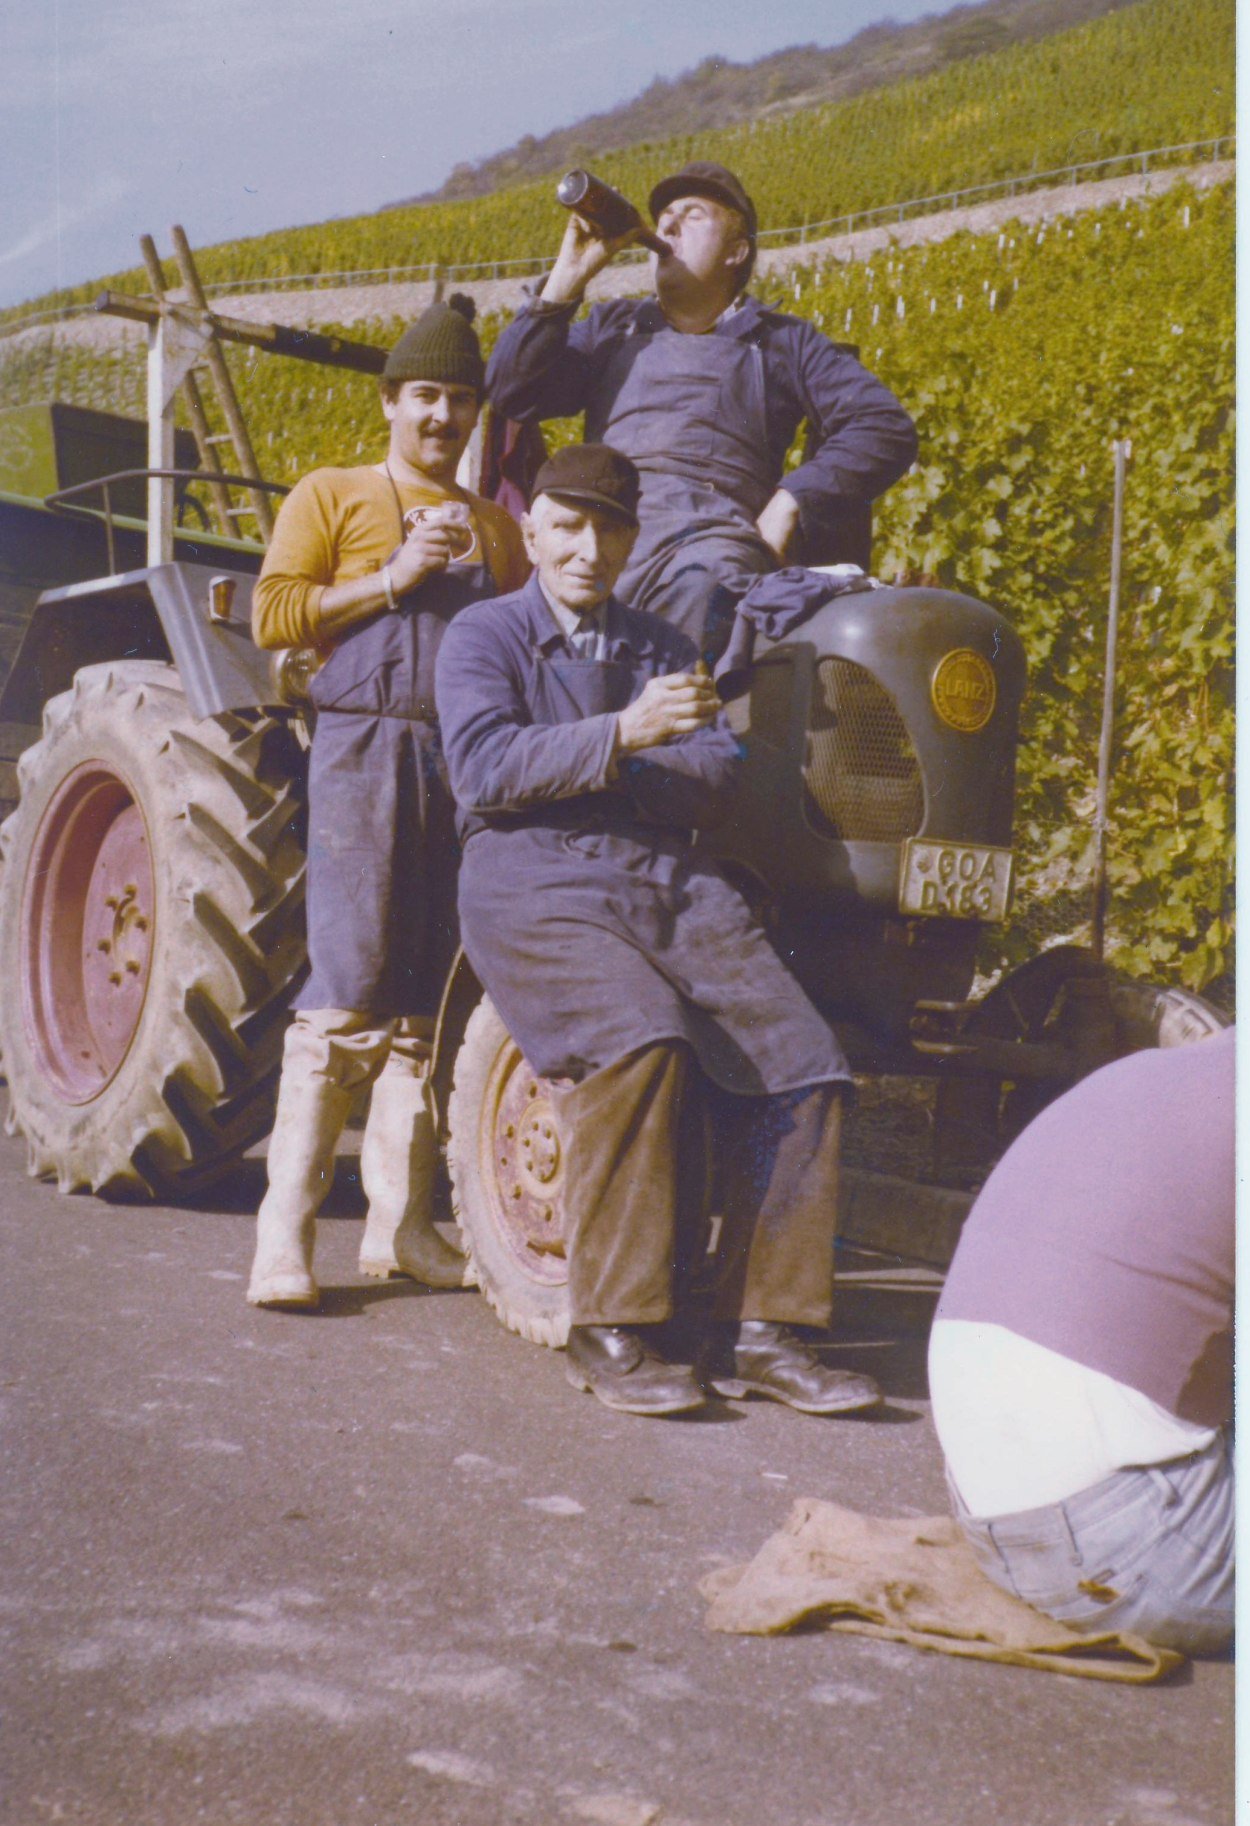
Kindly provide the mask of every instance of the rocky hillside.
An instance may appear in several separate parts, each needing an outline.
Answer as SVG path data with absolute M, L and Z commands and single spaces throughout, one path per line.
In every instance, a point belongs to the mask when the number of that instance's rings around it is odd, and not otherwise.
M 473 163 L 460 163 L 439 190 L 385 206 L 478 197 L 648 141 L 707 131 L 840 100 L 911 77 L 930 74 L 963 59 L 1039 39 L 1132 4 L 1134 0 L 980 0 L 901 26 L 887 19 L 835 47 L 793 46 L 742 65 L 711 54 L 695 68 L 670 79 L 658 77 L 642 94 L 611 110 L 593 115 L 541 137 L 527 136 L 515 145 Z

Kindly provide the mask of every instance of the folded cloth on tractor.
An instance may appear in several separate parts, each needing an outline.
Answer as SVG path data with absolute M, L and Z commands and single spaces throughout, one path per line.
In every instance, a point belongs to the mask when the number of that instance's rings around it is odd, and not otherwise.
M 723 620 L 732 612 L 727 642 L 713 670 L 721 700 L 728 701 L 747 690 L 757 634 L 774 641 L 790 633 L 836 596 L 881 587 L 858 566 L 846 564 L 819 571 L 793 565 L 754 580 L 736 603 L 722 597 L 714 602 L 708 625 L 723 626 Z

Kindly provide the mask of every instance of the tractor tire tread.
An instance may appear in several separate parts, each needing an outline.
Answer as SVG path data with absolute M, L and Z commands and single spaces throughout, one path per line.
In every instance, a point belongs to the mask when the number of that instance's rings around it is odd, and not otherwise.
M 528 1283 L 521 1268 L 513 1268 L 504 1249 L 492 1240 L 489 1194 L 481 1182 L 480 1124 L 487 1086 L 500 1045 L 508 1040 L 501 1020 L 489 998 L 484 998 L 469 1018 L 457 1056 L 449 1102 L 447 1162 L 452 1208 L 467 1261 L 466 1284 L 476 1285 L 505 1327 L 530 1342 L 554 1349 L 563 1349 L 568 1333 L 567 1287 Z
M 153 956 L 148 1000 L 127 1055 L 111 1082 L 85 1106 L 66 1112 L 43 1077 L 18 1020 L 0 1016 L 0 1033 L 9 1083 L 9 1124 L 27 1137 L 28 1171 L 69 1191 L 84 1189 L 112 1198 L 167 1197 L 202 1187 L 228 1168 L 269 1127 L 290 995 L 306 968 L 303 928 L 303 856 L 297 837 L 299 756 L 288 730 L 262 712 L 193 721 L 174 667 L 157 661 L 126 661 L 83 667 L 68 690 L 45 705 L 42 738 L 20 758 L 21 800 L 0 829 L 0 931 L 12 940 L 18 918 L 12 872 L 31 851 L 42 809 L 68 770 L 96 752 L 132 782 L 147 821 L 157 887 L 157 929 L 169 935 Z

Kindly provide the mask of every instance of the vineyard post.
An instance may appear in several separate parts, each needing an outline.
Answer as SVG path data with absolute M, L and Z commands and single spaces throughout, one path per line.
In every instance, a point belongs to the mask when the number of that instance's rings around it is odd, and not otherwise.
M 1126 438 L 1113 441 L 1114 483 L 1111 567 L 1102 714 L 1099 748 L 1095 816 L 1095 866 L 1092 923 L 1092 949 L 1100 961 L 1104 954 L 1107 895 L 1107 833 L 1114 719 L 1126 468 L 1132 445 Z

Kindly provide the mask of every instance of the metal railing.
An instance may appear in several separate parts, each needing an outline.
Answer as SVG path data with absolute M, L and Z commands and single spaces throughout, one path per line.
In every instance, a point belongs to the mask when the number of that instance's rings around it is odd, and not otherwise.
M 116 574 L 115 527 L 122 516 L 113 508 L 112 485 L 138 480 L 169 479 L 183 485 L 177 490 L 179 511 L 187 505 L 195 506 L 203 516 L 202 506 L 187 491 L 194 484 L 203 482 L 285 496 L 291 492 L 290 485 L 223 473 L 215 470 L 172 468 L 135 468 L 114 472 L 66 487 L 44 497 L 43 506 L 103 522 L 105 532 L 109 575 Z M 87 504 L 78 498 L 92 493 L 101 493 L 103 505 L 98 508 Z M 227 510 L 234 517 L 254 515 L 255 509 L 233 507 Z
M 1110 156 L 1100 159 L 1068 164 L 808 222 L 761 231 L 758 238 L 761 248 L 797 245 L 1002 198 L 1114 176 L 1143 174 L 1184 164 L 1206 164 L 1235 156 L 1236 134 L 1216 138 Z M 473 281 L 534 276 L 548 269 L 552 255 L 548 254 L 460 264 L 423 263 L 413 266 L 251 277 L 208 284 L 204 289 L 210 297 L 218 297 L 378 285 Z M 89 303 L 31 313 L 10 323 L 0 323 L 0 337 L 46 322 L 67 320 L 92 310 Z M 646 257 L 643 250 L 629 250 L 619 258 L 640 261 Z
M 881 224 L 906 221 L 909 217 L 936 213 L 1041 189 L 1094 181 L 1095 172 L 1105 178 L 1114 175 L 1112 168 L 1120 168 L 1122 175 L 1147 175 L 1152 167 L 1169 169 L 1179 164 L 1219 162 L 1224 148 L 1230 157 L 1237 138 L 1234 134 L 1215 139 L 1113 156 L 1102 159 L 1066 165 L 855 212 L 793 228 L 760 231 L 759 244 L 802 243 L 814 237 L 825 238 L 838 233 L 851 233 Z

